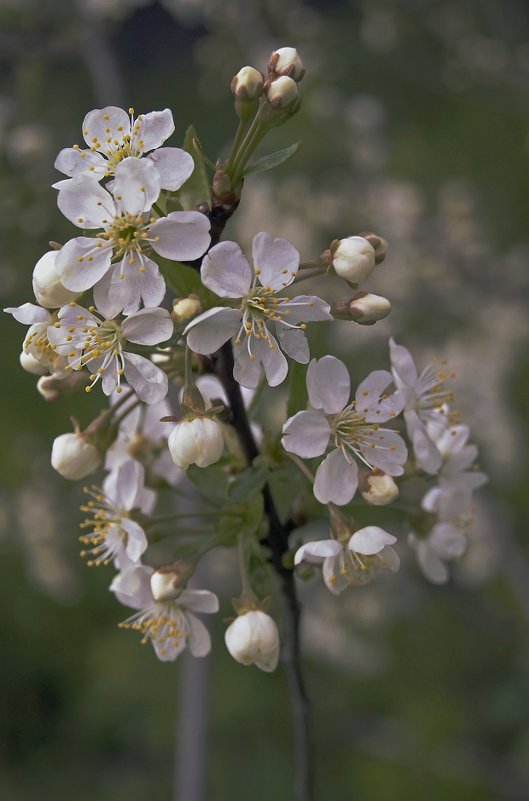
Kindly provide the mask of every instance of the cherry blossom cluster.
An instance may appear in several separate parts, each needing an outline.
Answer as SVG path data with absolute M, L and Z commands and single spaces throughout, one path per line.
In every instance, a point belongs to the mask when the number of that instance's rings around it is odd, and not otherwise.
M 85 145 L 61 150 L 54 165 L 65 177 L 54 184 L 59 210 L 81 233 L 43 254 L 32 272 L 35 301 L 4 310 L 29 327 L 22 344 L 22 368 L 39 376 L 37 388 L 47 400 L 96 390 L 108 398 L 108 407 L 83 430 L 74 419 L 74 429 L 55 438 L 50 463 L 66 479 L 79 480 L 95 474 L 82 500 L 81 554 L 89 566 L 111 566 L 115 572 L 109 587 L 120 603 L 137 611 L 120 625 L 140 632 L 161 661 L 173 661 L 186 646 L 198 658 L 211 650 L 208 630 L 197 614 L 218 612 L 220 603 L 213 591 L 195 588 L 192 577 L 201 558 L 219 546 L 237 549 L 243 591 L 233 603 L 237 615 L 226 631 L 226 646 L 236 661 L 272 672 L 281 654 L 279 628 L 268 609 L 274 603 L 273 566 L 307 577 L 307 563 L 321 563 L 324 582 L 333 595 L 373 580 L 382 567 L 396 573 L 400 566 L 398 535 L 404 533 L 426 577 L 439 584 L 449 579 L 447 563 L 465 552 L 475 490 L 487 479 L 474 468 L 478 452 L 455 413 L 445 365 L 432 362 L 419 375 L 408 349 L 390 339 L 388 369 L 375 369 L 352 386 L 347 365 L 333 354 L 310 358 L 310 329 L 332 342 L 329 326 L 335 318 L 370 326 L 391 313 L 390 301 L 362 287 L 387 254 L 386 240 L 368 231 L 334 240 L 314 261 L 304 263 L 293 244 L 264 230 L 253 238 L 250 258 L 235 241 L 220 240 L 225 223 L 241 201 L 243 184 L 255 172 L 276 167 L 296 153 L 297 145 L 255 160 L 253 153 L 270 128 L 284 124 L 299 108 L 303 63 L 294 48 L 284 47 L 272 53 L 265 74 L 247 65 L 232 80 L 238 126 L 228 159 L 211 164 L 192 131 L 181 148 L 163 145 L 176 129 L 170 109 L 139 114 L 112 106 L 88 112 L 81 127 Z M 400 515 L 392 533 L 377 525 L 377 509 L 397 501 L 400 483 L 411 476 L 420 480 L 422 489 L 403 529 Z M 277 389 L 288 397 L 288 414 L 265 430 L 254 417 L 261 396 Z M 304 517 L 328 521 L 329 537 L 300 545 L 295 522 L 304 501 Z M 296 286 L 316 276 L 355 294 L 333 303 Z M 167 561 L 160 563 L 157 548 L 162 542 Z M 285 482 L 288 498 L 273 488 Z M 264 589 L 255 578 L 266 574 Z

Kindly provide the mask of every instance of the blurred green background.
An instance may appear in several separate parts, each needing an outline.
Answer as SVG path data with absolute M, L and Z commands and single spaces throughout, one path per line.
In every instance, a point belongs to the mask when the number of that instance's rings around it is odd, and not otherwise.
M 155 4 L 139 0 L 2 0 L 0 7 L 0 291 L 4 307 L 31 300 L 31 270 L 51 239 L 63 242 L 75 234 L 55 206 L 53 159 L 61 148 L 81 141 L 81 122 L 87 110 L 113 103 L 142 112 L 171 107 L 177 127 L 170 144 L 177 146 L 192 121 L 211 159 L 226 153 L 235 125 L 229 81 L 245 63 L 264 69 L 270 50 L 283 45 L 297 46 L 307 68 L 301 113 L 269 138 L 269 149 L 304 140 L 299 155 L 279 170 L 247 181 L 240 210 L 225 233 L 247 245 L 258 230 L 288 237 L 307 259 L 316 256 L 334 238 L 374 229 L 390 242 L 390 252 L 368 287 L 392 299 L 392 316 L 371 328 L 336 322 L 331 341 L 313 341 L 314 355 L 331 351 L 347 358 L 358 381 L 370 369 L 387 367 L 387 336 L 411 348 L 420 366 L 437 354 L 456 369 L 458 407 L 472 428 L 490 484 L 480 493 L 473 545 L 446 587 L 433 587 L 420 574 L 402 539 L 402 571 L 334 599 L 317 577 L 302 587 L 307 678 L 312 699 L 318 797 L 335 800 L 505 801 L 528 798 L 529 776 L 528 350 L 529 199 L 529 9 L 523 0 L 381 0 L 317 2 L 266 0 L 168 0 Z M 232 614 L 228 599 L 238 591 L 231 556 L 210 559 L 204 570 L 209 585 L 223 597 L 220 617 L 211 626 L 214 649 L 206 663 L 162 664 L 131 634 L 116 629 L 125 612 L 107 591 L 112 571 L 86 569 L 78 556 L 77 529 L 81 489 L 57 476 L 48 464 L 51 439 L 69 429 L 70 402 L 45 403 L 17 362 L 25 330 L 6 314 L 0 318 L 3 351 L 1 435 L 0 584 L 4 611 L 0 619 L 0 796 L 4 801 L 63 800 L 287 801 L 293 797 L 289 702 L 282 671 L 269 675 L 235 664 L 224 649 L 222 617 Z M 76 402 L 75 412 L 84 426 L 104 402 L 93 394 Z M 189 746 L 202 723 L 206 728 L 207 754 Z

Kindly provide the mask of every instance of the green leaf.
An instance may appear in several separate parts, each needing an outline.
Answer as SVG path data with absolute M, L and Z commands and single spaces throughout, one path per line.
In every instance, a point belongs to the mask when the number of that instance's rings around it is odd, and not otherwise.
M 242 175 L 246 176 L 258 173 L 272 169 L 282 164 L 292 157 L 298 150 L 302 142 L 298 142 L 288 147 L 262 157 L 245 169 Z
M 308 394 L 306 386 L 306 381 L 307 365 L 296 362 L 291 363 L 289 379 L 289 396 L 287 406 L 287 416 L 290 417 L 302 410 L 306 409 L 308 398 Z
M 202 158 L 200 144 L 197 149 L 194 140 L 198 138 L 194 128 L 191 124 L 187 129 L 182 148 L 193 157 L 195 165 L 194 171 L 178 192 L 178 196 L 185 210 L 194 210 L 202 203 L 210 204 L 210 186 L 203 157 Z
M 285 522 L 288 518 L 293 503 L 300 491 L 300 485 L 297 478 L 296 469 L 290 464 L 281 467 L 281 468 L 271 471 L 268 481 L 276 509 L 281 522 Z
M 218 465 L 213 465 L 205 468 L 201 468 L 196 465 L 191 465 L 187 471 L 187 477 L 189 480 L 202 495 L 213 503 L 220 506 L 225 506 L 227 498 L 228 479 L 223 469 Z
M 236 479 L 230 483 L 227 493 L 229 498 L 236 501 L 247 499 L 252 494 L 262 489 L 268 478 L 268 469 L 266 465 L 262 464 L 260 465 L 253 465 L 246 470 Z
M 173 291 L 179 297 L 185 297 L 192 293 L 198 294 L 198 291 L 202 286 L 199 272 L 190 267 L 179 262 L 169 260 L 161 257 L 157 257 L 157 262 L 161 272 L 166 282 Z

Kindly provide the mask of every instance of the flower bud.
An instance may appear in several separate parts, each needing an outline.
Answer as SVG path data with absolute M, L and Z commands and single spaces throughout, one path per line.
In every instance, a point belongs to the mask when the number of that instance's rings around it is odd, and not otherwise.
M 291 78 L 287 76 L 281 76 L 270 83 L 266 86 L 265 91 L 268 102 L 273 109 L 280 109 L 285 113 L 291 116 L 297 112 L 301 104 L 301 99 L 296 82 Z
M 184 298 L 177 298 L 173 300 L 173 308 L 171 316 L 177 324 L 184 325 L 199 313 L 201 312 L 202 308 L 200 301 L 196 296 L 191 295 Z
M 262 95 L 263 91 L 264 80 L 262 74 L 256 69 L 250 66 L 244 66 L 231 81 L 231 89 L 237 100 L 244 101 L 253 101 L 257 99 Z
M 374 268 L 376 260 L 375 251 L 372 245 L 363 236 L 351 236 L 345 239 L 335 241 L 331 245 L 332 264 L 337 275 L 346 280 L 356 284 L 366 279 Z
M 363 237 L 371 244 L 375 251 L 375 261 L 377 265 L 382 262 L 387 254 L 388 248 L 388 244 L 385 239 L 371 232 L 362 232 L 359 236 Z
M 98 449 L 92 444 L 80 433 L 66 433 L 57 437 L 52 444 L 51 463 L 54 469 L 65 478 L 75 480 L 80 479 L 95 471 L 100 465 L 102 461 L 102 456 Z
M 164 602 L 174 600 L 181 592 L 190 576 L 194 573 L 194 569 L 192 564 L 183 560 L 180 560 L 171 565 L 160 568 L 153 573 L 150 580 L 150 584 L 153 597 L 156 602 Z
M 229 652 L 236 661 L 244 665 L 256 664 L 260 669 L 266 672 L 272 672 L 277 666 L 279 655 L 279 636 L 277 627 L 273 619 L 265 613 L 259 610 L 253 610 L 242 614 L 233 621 L 225 632 L 225 641 Z
M 77 297 L 79 293 L 69 290 L 63 286 L 55 267 L 58 251 L 54 250 L 44 254 L 35 266 L 32 280 L 33 290 L 38 303 L 42 306 L 48 308 L 57 308 L 71 302 Z
M 297 82 L 301 81 L 305 74 L 305 68 L 295 48 L 289 47 L 283 47 L 273 52 L 270 57 L 268 64 L 268 71 L 274 76 L 288 76 Z
M 173 462 L 180 468 L 185 470 L 193 463 L 200 467 L 206 467 L 218 461 L 223 453 L 224 445 L 223 433 L 221 427 L 214 419 L 205 416 L 179 422 L 168 437 L 168 446 Z
M 389 300 L 381 296 L 372 293 L 358 292 L 349 301 L 339 301 L 333 305 L 331 312 L 335 318 L 351 320 L 363 325 L 371 325 L 389 315 L 391 308 L 391 304 Z
M 21 365 L 24 370 L 34 375 L 45 376 L 49 373 L 48 367 L 41 361 L 37 359 L 30 353 L 23 351 L 20 353 L 19 360 Z
M 71 372 L 64 376 L 58 377 L 51 375 L 41 375 L 37 383 L 37 390 L 45 400 L 51 402 L 72 395 L 79 389 L 87 385 L 88 375 L 83 371 Z
M 377 468 L 370 473 L 365 474 L 359 483 L 363 498 L 369 503 L 376 506 L 381 506 L 386 505 L 394 501 L 399 496 L 399 490 L 397 485 L 393 478 Z

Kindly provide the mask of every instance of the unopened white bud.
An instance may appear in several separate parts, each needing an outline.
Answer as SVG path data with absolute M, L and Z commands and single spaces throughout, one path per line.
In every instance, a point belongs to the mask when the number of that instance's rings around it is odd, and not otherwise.
M 356 322 L 363 325 L 371 325 L 389 315 L 391 308 L 391 303 L 387 298 L 371 293 L 358 292 L 349 302 L 349 308 L 350 318 Z
M 44 254 L 35 266 L 33 273 L 32 285 L 35 296 L 40 305 L 47 308 L 57 308 L 71 302 L 77 297 L 79 293 L 69 290 L 63 286 L 61 282 L 55 266 L 58 251 L 54 250 Z
M 197 417 L 191 420 L 185 420 L 178 423 L 169 436 L 168 441 L 168 446 L 172 460 L 180 468 L 186 470 L 190 464 L 195 464 L 200 467 L 206 467 L 218 461 L 223 453 L 224 445 L 223 433 L 219 424 L 213 419 L 209 417 Z
M 173 301 L 173 308 L 171 316 L 177 323 L 184 324 L 188 322 L 202 310 L 200 300 L 196 297 L 192 295 L 184 298 L 178 298 Z
M 233 621 L 225 632 L 225 641 L 229 652 L 236 661 L 244 665 L 254 664 L 265 672 L 272 672 L 277 667 L 279 655 L 279 636 L 277 627 L 273 619 L 265 613 L 259 610 L 253 610 L 242 614 Z
M 361 491 L 363 498 L 369 503 L 376 506 L 381 506 L 386 505 L 394 501 L 399 496 L 399 490 L 397 485 L 393 478 L 377 468 L 376 470 L 366 476 L 364 483 L 364 487 Z
M 269 83 L 265 90 L 268 102 L 273 109 L 280 109 L 293 115 L 299 108 L 301 100 L 297 84 L 293 79 L 287 76 L 282 76 Z
M 268 71 L 277 76 L 288 76 L 297 82 L 301 81 L 305 74 L 305 68 L 299 55 L 296 49 L 291 47 L 282 47 L 272 53 L 268 63 Z
M 375 266 L 376 257 L 374 248 L 366 239 L 360 236 L 351 236 L 331 245 L 332 264 L 337 275 L 346 280 L 355 284 L 359 283 L 367 278 Z
M 43 376 L 49 373 L 48 367 L 41 361 L 37 359 L 30 353 L 22 351 L 19 357 L 20 363 L 23 369 L 28 372 L 35 375 Z
M 81 433 L 65 433 L 56 438 L 53 443 L 51 457 L 51 463 L 54 469 L 65 478 L 75 480 L 80 479 L 95 471 L 100 465 L 102 461 L 102 455 L 96 447 L 85 439 Z
M 253 101 L 257 99 L 262 95 L 264 82 L 263 75 L 256 69 L 250 66 L 244 66 L 233 78 L 231 84 L 231 90 L 238 100 L 245 101 Z

